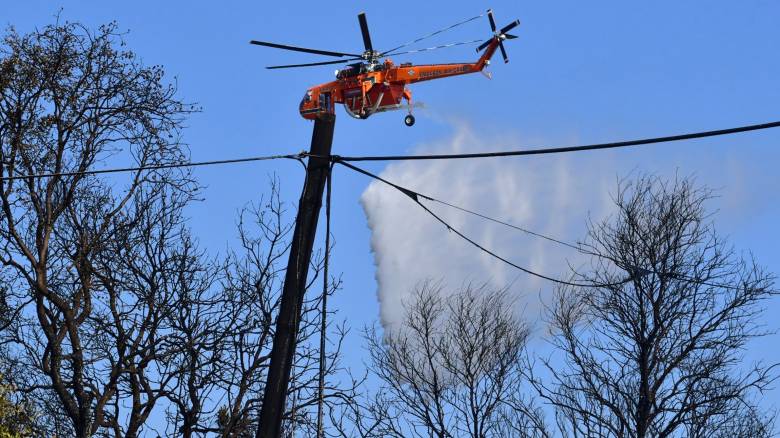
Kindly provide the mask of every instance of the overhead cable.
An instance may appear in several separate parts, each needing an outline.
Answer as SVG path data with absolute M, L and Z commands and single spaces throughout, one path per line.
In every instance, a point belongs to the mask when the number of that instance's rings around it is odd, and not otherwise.
M 486 215 L 427 195 L 418 195 L 427 200 L 441 204 L 449 207 L 516 230 L 531 235 L 550 241 L 554 243 L 574 249 L 584 254 L 608 260 L 618 266 L 624 265 L 620 262 L 612 257 L 589 250 L 582 246 L 570 243 L 536 232 L 527 229 Z M 667 277 L 678 280 L 706 286 L 736 290 L 743 290 L 743 287 L 711 282 L 673 273 L 667 273 L 641 268 L 634 267 L 633 269 L 640 272 L 644 275 L 653 274 L 659 277 Z
M 780 121 L 743 126 L 731 128 L 660 137 L 596 144 L 562 147 L 550 147 L 535 149 L 502 151 L 475 153 L 457 154 L 398 155 L 370 156 L 332 156 L 331 160 L 344 162 L 371 161 L 436 160 L 482 158 L 516 156 L 551 154 L 638 146 L 643 145 L 696 139 L 710 137 L 721 136 L 780 127 Z
M 143 166 L 116 168 L 63 172 L 58 172 L 34 174 L 4 176 L 0 177 L 0 181 L 7 181 L 21 179 L 35 179 L 68 176 L 93 175 L 99 174 L 129 172 L 175 168 L 193 167 L 240 163 L 280 159 L 294 159 L 299 160 L 307 155 L 302 154 L 274 155 L 243 158 L 206 161 L 162 164 Z
M 333 163 L 329 163 L 326 183 L 325 208 L 326 223 L 325 236 L 325 246 L 323 264 L 323 285 L 320 318 L 321 318 L 318 380 L 317 407 L 317 438 L 321 438 L 324 436 L 323 421 L 323 413 L 326 365 L 327 316 L 328 282 L 331 245 L 330 241 L 331 233 L 331 200 L 333 167 Z
M 448 230 L 452 232 L 475 247 L 489 255 L 527 274 L 558 284 L 576 287 L 601 288 L 608 287 L 617 287 L 632 281 L 639 276 L 645 275 L 644 271 L 638 271 L 633 275 L 621 281 L 610 283 L 576 283 L 558 279 L 542 274 L 533 271 L 517 264 L 501 256 L 472 239 L 448 223 L 422 203 L 420 199 L 434 200 L 432 198 L 404 187 L 398 185 L 347 162 L 339 161 L 337 162 L 353 170 L 380 181 L 398 190 L 410 198 L 430 215 L 445 226 Z
M 619 286 L 644 276 L 652 274 L 661 277 L 667 277 L 686 282 L 706 286 L 734 290 L 745 290 L 747 286 L 737 286 L 709 281 L 672 273 L 660 272 L 639 267 L 620 267 L 623 269 L 634 272 L 632 276 L 622 281 L 613 283 L 574 283 L 557 279 L 531 271 L 512 262 L 491 251 L 453 227 L 422 203 L 421 199 L 442 204 L 464 212 L 511 228 L 576 250 L 585 254 L 610 260 L 618 266 L 622 265 L 618 261 L 611 257 L 585 250 L 583 247 L 560 240 L 486 215 L 412 190 L 393 183 L 379 176 L 345 162 L 338 162 L 353 170 L 380 181 L 398 190 L 409 197 L 429 214 L 457 235 L 479 249 L 507 264 L 531 275 L 559 284 L 580 287 L 587 287 L 594 288 Z
M 334 162 L 425 160 L 460 159 L 549 154 L 625 147 L 727 135 L 746 132 L 780 127 L 780 121 L 717 130 L 662 137 L 598 144 L 576 146 L 543 148 L 539 149 L 504 151 L 464 154 L 397 155 L 377 156 L 345 156 L 333 155 L 327 158 Z M 276 155 L 209 161 L 162 164 L 156 165 L 66 172 L 56 172 L 35 174 L 2 176 L 0 181 L 35 178 L 33 179 L 66 176 L 89 175 L 164 169 L 229 164 L 278 159 L 294 159 L 298 160 L 313 155 L 304 152 L 297 154 Z
M 525 233 L 531 235 L 574 249 L 581 252 L 584 252 L 583 247 L 573 244 L 536 232 L 527 229 L 486 215 L 445 201 L 428 196 L 424 197 L 429 200 L 481 218 Z

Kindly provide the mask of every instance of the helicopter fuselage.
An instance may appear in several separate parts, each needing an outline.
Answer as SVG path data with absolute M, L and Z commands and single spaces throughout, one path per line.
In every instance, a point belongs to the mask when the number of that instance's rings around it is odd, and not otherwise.
M 299 112 L 304 119 L 314 120 L 325 114 L 334 114 L 335 104 L 343 104 L 347 113 L 354 118 L 364 119 L 377 112 L 401 109 L 405 98 L 410 114 L 412 107 L 412 95 L 408 85 L 419 82 L 479 72 L 486 67 L 501 41 L 500 36 L 495 36 L 480 58 L 475 63 L 453 63 L 447 64 L 413 65 L 409 63 L 395 64 L 388 57 L 381 63 L 370 64 L 366 63 L 353 64 L 337 72 L 337 80 L 315 86 L 307 90 L 299 106 Z

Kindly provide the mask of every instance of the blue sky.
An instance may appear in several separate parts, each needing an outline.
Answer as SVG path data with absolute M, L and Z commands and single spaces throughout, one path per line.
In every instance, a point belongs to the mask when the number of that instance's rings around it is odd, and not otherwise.
M 423 149 L 449 149 L 459 137 L 462 150 L 517 148 L 599 142 L 671 134 L 763 122 L 780 118 L 780 59 L 778 55 L 780 3 L 773 1 L 646 2 L 600 1 L 521 2 L 498 0 L 489 3 L 460 1 L 330 2 L 176 2 L 33 1 L 3 2 L 0 25 L 13 25 L 22 33 L 51 22 L 61 7 L 61 17 L 94 26 L 113 20 L 129 32 L 125 39 L 147 64 L 161 64 L 177 79 L 181 98 L 202 105 L 203 112 L 192 116 L 184 135 L 195 161 L 294 152 L 308 148 L 312 125 L 297 114 L 297 105 L 306 88 L 332 79 L 334 66 L 282 71 L 264 70 L 265 65 L 320 61 L 317 57 L 248 45 L 250 38 L 338 51 L 362 50 L 356 13 L 366 11 L 375 47 L 386 48 L 493 8 L 500 26 L 518 17 L 522 23 L 507 46 L 511 62 L 492 64 L 493 80 L 476 75 L 414 85 L 414 98 L 425 103 L 413 128 L 404 127 L 401 112 L 380 114 L 365 121 L 352 120 L 339 108 L 333 152 L 344 155 L 408 153 Z M 667 175 L 695 173 L 701 182 L 721 190 L 721 197 L 712 203 L 719 229 L 740 250 L 751 250 L 759 262 L 779 274 L 780 175 L 780 130 L 606 152 L 590 152 L 567 156 L 564 164 L 546 157 L 515 159 L 518 171 L 543 175 L 525 182 L 539 185 L 525 195 L 536 200 L 561 182 L 599 200 L 612 187 L 603 183 L 639 170 Z M 339 168 L 334 180 L 333 230 L 336 242 L 332 271 L 343 272 L 344 288 L 334 302 L 343 318 L 355 329 L 378 321 L 376 269 L 366 217 L 359 201 L 370 181 Z M 235 236 L 236 210 L 266 193 L 269 174 L 280 176 L 284 198 L 294 206 L 304 176 L 297 162 L 273 162 L 196 169 L 195 174 L 205 186 L 202 202 L 190 208 L 191 223 L 202 244 L 214 252 L 223 251 Z M 472 47 L 462 47 L 395 59 L 420 63 L 476 60 Z M 484 17 L 430 42 L 439 43 L 489 37 L 489 27 Z M 780 362 L 776 336 L 758 342 L 746 355 Z M 580 223 L 600 210 L 580 204 L 565 211 L 567 224 Z M 780 299 L 767 304 L 766 328 L 777 331 Z M 347 361 L 359 367 L 363 357 L 357 338 L 348 346 Z M 580 238 L 577 229 L 566 225 L 556 228 L 568 239 Z M 468 263 L 469 249 L 453 253 L 453 263 Z M 537 211 L 530 222 L 541 225 L 553 220 Z M 386 204 L 387 214 L 399 214 L 402 203 Z M 780 390 L 765 396 L 768 403 L 780 404 Z M 458 173 L 438 175 L 457 187 Z M 377 162 L 366 167 L 381 173 L 385 165 Z M 531 294 L 544 291 L 547 286 L 534 285 Z M 479 176 L 490 184 L 491 169 Z M 447 200 L 459 193 L 435 193 Z M 526 258 L 521 245 L 512 255 Z

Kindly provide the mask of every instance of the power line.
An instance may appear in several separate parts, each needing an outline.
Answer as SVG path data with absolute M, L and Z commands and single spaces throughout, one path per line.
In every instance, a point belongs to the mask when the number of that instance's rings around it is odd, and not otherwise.
M 486 215 L 445 201 L 428 196 L 425 196 L 425 199 L 442 204 L 461 211 L 484 219 L 522 232 L 531 235 L 574 249 L 583 253 L 583 247 L 573 244 L 536 232 L 527 229 Z
M 409 189 L 398 185 L 360 168 L 343 161 L 336 161 L 339 163 L 353 170 L 380 181 L 398 190 L 409 197 L 430 215 L 445 226 L 450 231 L 480 250 L 512 267 L 530 275 L 558 284 L 576 287 L 587 287 L 591 288 L 602 287 L 614 287 L 622 285 L 634 280 L 638 276 L 644 275 L 644 271 L 639 271 L 634 275 L 621 281 L 613 283 L 576 283 L 558 279 L 542 274 L 533 271 L 527 268 L 521 266 L 501 256 L 472 239 L 448 223 L 421 202 L 419 198 L 431 200 L 434 199 Z
M 22 175 L 5 176 L 0 177 L 0 181 L 7 181 L 21 179 L 35 179 L 66 176 L 93 175 L 100 174 L 115 173 L 165 169 L 230 164 L 260 161 L 279 159 L 293 159 L 300 160 L 308 154 L 302 154 L 274 155 L 232 159 L 218 160 L 196 162 L 176 163 L 131 167 L 102 169 L 67 172 L 58 172 Z
M 767 123 L 718 130 L 663 137 L 590 145 L 510 151 L 466 154 L 417 155 L 409 156 L 374 156 L 354 157 L 333 155 L 326 157 L 304 152 L 296 154 L 274 155 L 231 159 L 118 168 L 6 176 L 0 177 L 0 181 L 7 181 L 31 178 L 35 179 L 66 176 L 89 175 L 175 168 L 194 167 L 282 159 L 294 159 L 300 161 L 306 157 L 328 158 L 332 163 L 339 163 L 358 172 L 380 181 L 400 191 L 412 199 L 429 214 L 459 236 L 479 249 L 513 267 L 534 276 L 560 284 L 583 287 L 604 287 L 624 284 L 636 278 L 632 277 L 621 282 L 608 284 L 580 284 L 563 281 L 534 272 L 513 263 L 486 248 L 454 228 L 422 203 L 420 199 L 436 202 L 482 218 L 547 240 L 586 253 L 580 246 L 568 243 L 453 204 L 445 201 L 430 197 L 395 184 L 365 170 L 349 164 L 348 161 L 384 161 L 458 159 L 547 154 L 601 149 L 605 149 L 719 136 L 780 127 L 780 121 Z M 733 289 L 743 289 L 734 286 L 697 280 L 692 278 L 669 273 L 661 273 L 640 268 L 635 268 L 638 276 L 653 274 L 660 276 L 665 275 L 676 279 L 714 287 Z M 601 257 L 610 258 L 592 253 L 588 253 Z
M 524 228 L 483 214 L 430 196 L 418 194 L 422 198 L 448 206 L 455 209 L 516 230 L 531 235 L 550 241 L 554 243 L 574 249 L 584 254 L 608 260 L 618 266 L 622 265 L 615 258 L 587 250 L 581 246 L 573 244 L 533 231 Z M 727 289 L 738 290 L 745 289 L 742 287 L 729 285 L 721 283 L 717 283 L 701 280 L 697 280 L 696 278 L 672 273 L 668 273 L 634 267 L 633 269 L 641 271 L 642 275 L 653 274 L 659 277 L 665 276 L 674 279 L 707 286 Z
M 538 155 L 626 147 L 657 143 L 678 141 L 734 134 L 780 127 L 780 121 L 751 125 L 732 128 L 662 137 L 608 143 L 563 147 L 555 147 L 535 149 L 463 154 L 396 155 L 378 156 L 345 156 L 333 155 L 327 158 L 334 162 L 377 161 L 428 160 L 481 158 L 511 156 Z M 165 164 L 155 165 L 66 172 L 56 172 L 35 174 L 4 176 L 0 177 L 0 181 L 5 181 L 34 178 L 35 179 L 65 176 L 89 175 L 175 168 L 192 167 L 249 162 L 278 159 L 292 159 L 301 160 L 302 158 L 316 156 L 309 153 L 302 152 L 297 154 L 275 155 L 209 161 Z
M 423 198 L 481 218 L 533 236 L 541 238 L 549 241 L 575 250 L 581 253 L 608 260 L 618 266 L 622 265 L 617 260 L 611 257 L 588 250 L 581 245 L 569 243 L 565 241 L 527 229 L 505 221 L 456 205 L 449 202 L 434 198 L 427 195 Z M 650 271 L 642 270 L 646 273 L 650 273 Z
M 596 253 L 588 251 L 581 247 L 492 217 L 412 190 L 393 183 L 379 176 L 345 162 L 337 162 L 353 170 L 380 181 L 398 190 L 409 197 L 429 214 L 457 235 L 479 249 L 507 264 L 531 275 L 559 284 L 580 287 L 610 287 L 619 286 L 640 277 L 652 274 L 660 277 L 664 276 L 686 282 L 706 286 L 734 290 L 742 290 L 746 288 L 727 284 L 711 282 L 673 273 L 660 272 L 639 267 L 627 267 L 634 271 L 632 276 L 622 281 L 614 283 L 595 283 L 589 284 L 568 282 L 531 271 L 514 263 L 491 251 L 453 227 L 423 204 L 421 199 L 442 204 L 464 212 L 511 228 L 576 250 L 585 254 L 607 259 L 619 266 L 620 264 L 613 258 Z
M 341 162 L 374 161 L 430 160 L 459 159 L 517 156 L 551 154 L 582 151 L 618 148 L 695 139 L 710 137 L 721 136 L 780 127 L 780 121 L 750 125 L 731 128 L 660 137 L 605 143 L 563 147 L 551 147 L 535 149 L 503 151 L 477 153 L 457 154 L 398 155 L 370 156 L 332 156 L 332 160 Z
M 331 229 L 331 200 L 333 167 L 333 163 L 328 163 L 328 169 L 326 178 L 325 213 L 326 218 L 325 241 L 325 247 L 323 263 L 323 286 L 321 307 L 319 364 L 318 377 L 317 410 L 317 438 L 323 438 L 323 413 L 326 364 L 327 316 L 328 281 L 331 244 L 330 245 Z

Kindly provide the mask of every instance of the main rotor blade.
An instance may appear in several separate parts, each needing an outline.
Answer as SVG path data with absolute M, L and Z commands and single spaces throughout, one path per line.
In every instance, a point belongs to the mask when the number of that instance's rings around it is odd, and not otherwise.
M 500 31 L 501 34 L 503 34 L 512 29 L 520 24 L 520 22 L 519 20 L 515 20 L 515 21 L 502 28 Z
M 371 40 L 368 27 L 365 13 L 361 12 L 358 16 L 359 21 L 363 40 L 366 51 L 373 51 Z
M 336 64 L 340 64 L 355 60 L 360 60 L 363 58 L 352 58 L 350 59 L 346 59 L 331 61 L 312 63 L 299 64 L 287 65 L 271 66 L 267 66 L 266 69 L 278 69 L 289 68 L 304 67 L 325 65 Z
M 504 37 L 509 40 L 518 38 L 517 36 L 510 34 L 504 34 Z
M 329 56 L 342 57 L 346 56 L 355 57 L 359 57 L 362 55 L 349 53 L 330 51 L 319 50 L 299 47 L 267 42 L 253 40 L 249 42 L 252 43 L 251 44 L 287 50 Z
M 508 63 L 509 61 L 507 54 L 504 47 L 503 42 L 500 42 L 499 45 L 500 50 L 504 59 L 505 63 Z
M 479 46 L 477 47 L 476 51 L 479 52 L 486 48 L 493 40 L 493 38 L 491 38 L 483 43 Z
M 488 17 L 490 22 L 491 28 L 491 29 L 494 33 L 496 30 L 496 25 L 493 17 L 492 10 L 493 9 L 488 9 L 487 14 L 488 12 Z

